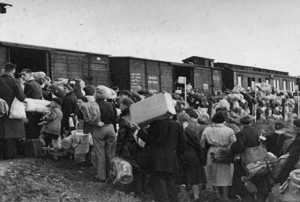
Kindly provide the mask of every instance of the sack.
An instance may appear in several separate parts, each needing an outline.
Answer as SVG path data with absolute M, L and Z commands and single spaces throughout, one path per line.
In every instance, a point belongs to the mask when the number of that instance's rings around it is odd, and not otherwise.
M 116 182 L 123 184 L 128 184 L 132 182 L 133 180 L 132 165 L 131 167 L 130 163 L 123 159 L 119 157 L 114 157 L 111 162 L 112 164 L 112 170 L 110 176 L 116 177 L 115 178 L 113 182 L 113 183 L 117 183 Z
M 245 170 L 248 174 L 250 176 L 260 176 L 265 174 L 269 172 L 269 163 L 270 163 L 267 150 L 266 149 L 263 145 L 258 145 L 260 146 L 254 147 L 246 148 L 244 152 L 243 152 L 241 156 L 242 164 Z
M 4 100 L 0 98 L 0 118 L 3 117 L 6 113 L 7 115 L 9 111 L 9 107 L 5 100 Z
M 280 188 L 281 193 L 285 193 L 283 195 L 283 201 L 299 201 L 300 195 L 300 170 L 298 169 L 296 169 L 291 172 L 288 179 L 287 180 Z
M 35 112 L 42 113 L 44 114 L 49 113 L 49 108 L 47 107 L 51 102 L 47 100 L 43 100 L 27 98 L 25 100 L 26 104 L 27 103 L 26 107 L 26 111 L 29 112 Z
M 25 119 L 26 117 L 25 107 L 24 103 L 21 102 L 15 97 L 12 104 L 10 109 L 10 113 L 9 118 L 12 119 Z
M 211 158 L 213 162 L 218 163 L 233 163 L 234 159 L 234 155 L 231 153 L 230 149 L 226 148 L 221 148 L 216 151 L 209 153 L 211 154 Z
M 94 101 L 92 102 L 85 103 L 85 105 L 83 105 L 84 115 L 84 120 L 92 125 L 94 125 L 98 126 L 98 125 L 100 121 L 101 113 L 100 115 L 100 110 L 99 106 L 97 102 Z

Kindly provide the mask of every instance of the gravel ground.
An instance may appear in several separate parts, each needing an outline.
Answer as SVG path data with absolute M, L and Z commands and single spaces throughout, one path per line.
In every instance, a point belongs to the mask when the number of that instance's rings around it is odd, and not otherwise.
M 120 187 L 117 188 L 109 183 L 107 184 L 94 181 L 95 167 L 82 167 L 74 164 L 74 161 L 67 158 L 62 158 L 54 162 L 51 158 L 43 159 L 23 158 L 6 161 L 0 161 L 0 201 L 3 202 L 11 201 L 38 202 L 48 201 L 59 202 L 75 201 L 82 202 L 135 202 L 149 202 L 153 197 L 149 194 L 137 197 L 132 194 L 126 194 L 120 190 Z M 218 201 L 210 186 L 208 186 L 206 190 L 200 192 L 200 198 L 202 202 Z M 268 200 L 269 202 L 273 201 L 280 202 L 281 200 L 278 192 L 278 188 L 275 187 Z M 185 202 L 191 201 L 187 195 L 179 194 L 180 201 Z

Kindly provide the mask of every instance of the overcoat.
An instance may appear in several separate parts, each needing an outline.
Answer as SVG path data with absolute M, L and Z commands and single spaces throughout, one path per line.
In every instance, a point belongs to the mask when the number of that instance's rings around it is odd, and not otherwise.
M 138 133 L 138 137 L 142 139 L 146 144 L 144 150 L 143 166 L 150 171 L 155 172 L 164 172 L 174 174 L 178 174 L 179 170 L 178 160 L 177 156 L 183 153 L 185 149 L 186 144 L 186 140 L 184 136 L 183 128 L 181 124 L 170 119 L 165 119 L 152 122 L 147 133 Z
M 0 77 L 4 80 L 1 81 L 0 96 L 0 98 L 4 99 L 7 103 L 10 108 L 11 104 L 16 96 L 20 101 L 24 101 L 26 97 L 22 90 L 20 83 L 14 78 L 9 75 L 5 74 Z M 21 119 L 9 119 L 7 115 L 6 115 L 1 118 L 0 119 L 0 139 L 5 139 L 24 138 L 25 136 L 24 121 Z M 5 86 L 4 88 L 5 83 L 1 83 L 5 81 L 8 85 L 9 89 L 5 89 Z

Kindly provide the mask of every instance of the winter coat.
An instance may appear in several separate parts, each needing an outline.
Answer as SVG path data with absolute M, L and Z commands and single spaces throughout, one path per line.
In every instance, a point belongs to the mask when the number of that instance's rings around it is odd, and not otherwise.
M 48 122 L 47 123 L 44 128 L 43 132 L 51 134 L 60 135 L 61 125 L 61 120 L 63 116 L 62 112 L 59 106 L 54 108 L 50 109 L 50 114 L 43 119 Z
M 1 118 L 0 119 L 0 139 L 1 139 L 24 138 L 25 136 L 24 121 L 20 119 L 9 119 L 7 115 L 6 115 Z M 7 103 L 10 108 L 15 97 L 21 101 L 24 101 L 26 97 L 22 90 L 20 83 L 14 78 L 12 76 L 4 74 L 1 77 L 6 84 L 8 84 L 9 89 L 5 89 L 4 85 L 3 84 L 5 83 L 1 83 L 0 92 L 0 98 L 4 99 Z
M 65 130 L 69 130 L 69 118 L 71 115 L 72 114 L 77 115 L 78 108 L 77 103 L 77 99 L 74 93 L 72 92 L 69 93 L 64 96 L 61 108 L 63 115 L 63 117 L 61 123 L 61 127 L 67 129 Z
M 37 99 L 41 99 L 43 98 L 42 96 L 43 92 L 42 94 L 42 89 L 41 85 L 34 80 L 31 80 L 26 83 L 24 88 L 24 92 L 27 98 Z
M 142 139 L 146 144 L 144 148 L 143 166 L 150 171 L 159 172 L 165 172 L 174 174 L 178 174 L 179 169 L 177 156 L 183 153 L 185 149 L 186 143 L 183 128 L 181 124 L 173 120 L 169 119 L 154 121 L 151 123 L 147 133 L 138 133 L 138 137 Z
M 299 160 L 300 152 L 300 132 L 298 132 L 290 148 L 289 155 L 290 153 L 289 157 L 288 157 L 283 169 L 282 169 L 283 171 L 279 176 L 277 180 L 279 181 L 277 182 L 283 183 L 288 177 L 291 171 L 295 169 L 295 166 Z

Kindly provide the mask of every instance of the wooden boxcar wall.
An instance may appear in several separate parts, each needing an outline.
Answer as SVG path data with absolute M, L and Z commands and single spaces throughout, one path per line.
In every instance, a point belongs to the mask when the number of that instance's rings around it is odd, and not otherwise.
M 111 71 L 112 82 L 114 86 L 119 86 L 120 89 L 125 89 L 135 91 L 141 88 L 143 89 L 147 89 L 153 92 L 159 92 L 164 91 L 171 92 L 173 89 L 173 68 L 170 63 L 158 61 L 144 59 L 125 57 L 110 57 Z
M 146 88 L 152 92 L 157 93 L 161 91 L 160 86 L 161 82 L 160 81 L 160 62 L 152 61 L 145 61 L 146 80 Z
M 216 91 L 222 91 L 223 85 L 222 74 L 222 70 L 212 70 L 212 74 L 214 75 L 212 75 L 213 89 L 211 90 Z
M 7 48 L 3 46 L 0 45 L 0 73 L 1 75 L 4 71 L 5 65 L 7 61 Z
M 109 62 L 108 56 L 101 56 L 85 54 L 69 52 L 57 51 L 51 51 L 51 71 L 53 79 L 59 78 L 80 79 L 84 80 L 88 84 L 95 85 L 95 86 L 99 85 L 103 85 L 110 86 Z
M 147 89 L 153 92 L 159 92 L 164 91 L 171 92 L 173 89 L 173 68 L 169 63 L 160 61 L 145 60 L 141 59 L 136 59 L 132 58 L 130 61 L 130 84 L 131 90 L 136 90 L 139 86 L 143 88 L 143 89 Z
M 212 76 L 211 69 L 203 68 L 199 67 L 195 67 L 194 70 L 194 88 L 199 89 L 203 91 L 205 95 L 211 95 L 211 94 L 212 88 L 211 90 L 212 80 L 211 82 Z
M 160 63 L 161 81 L 161 90 L 164 91 L 168 92 L 172 92 L 173 88 L 173 82 L 174 84 L 173 77 L 173 67 L 168 63 Z

